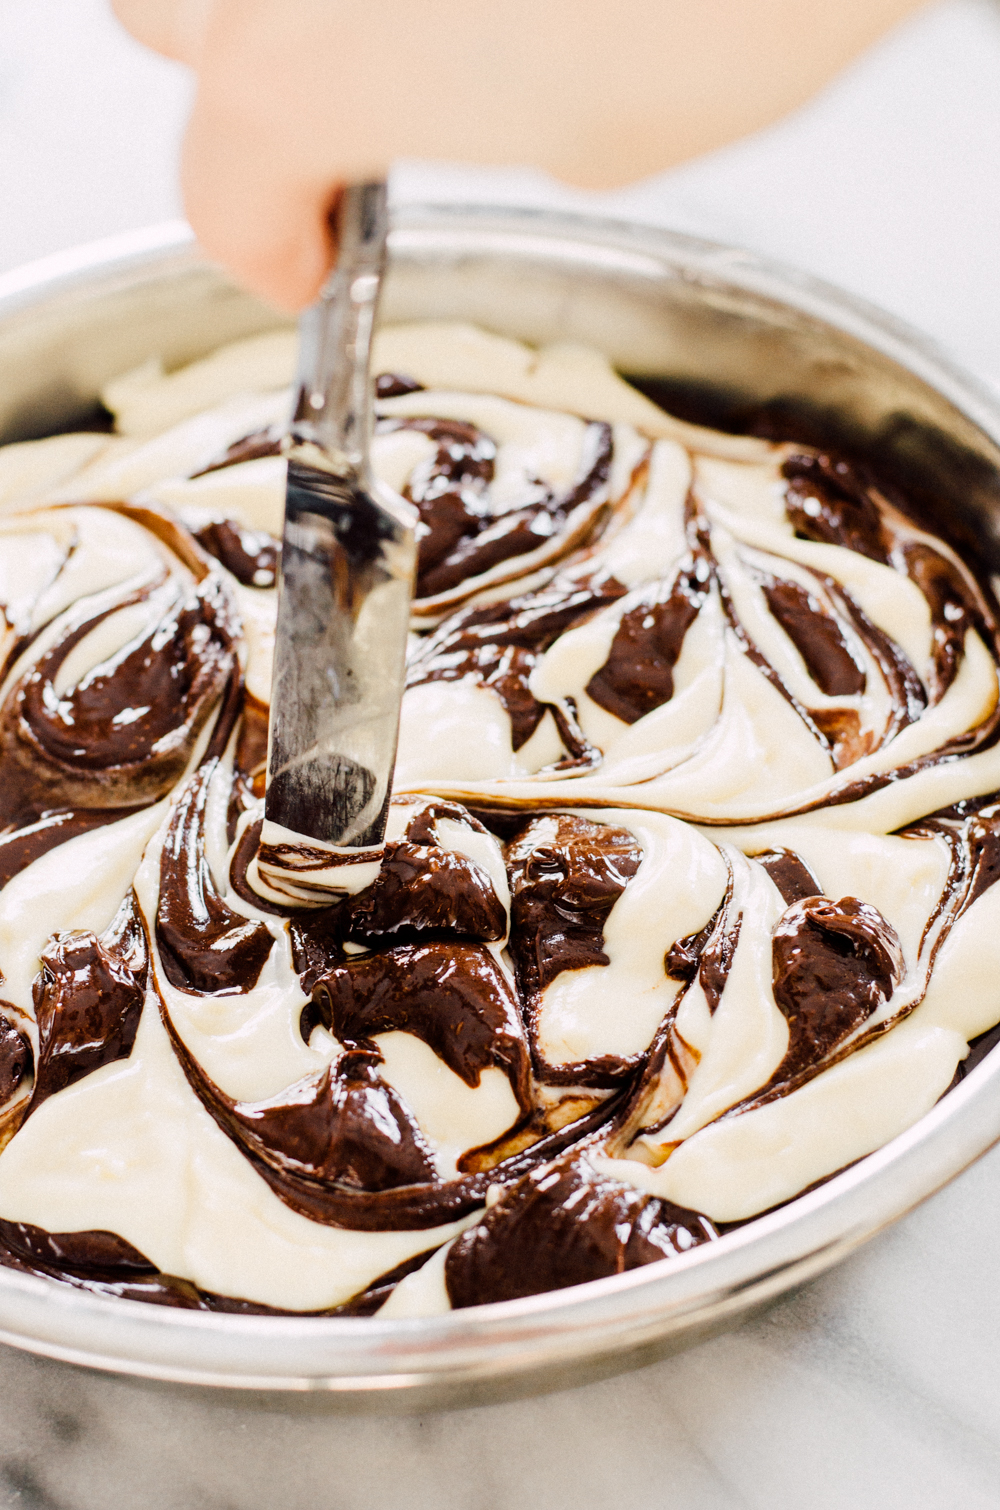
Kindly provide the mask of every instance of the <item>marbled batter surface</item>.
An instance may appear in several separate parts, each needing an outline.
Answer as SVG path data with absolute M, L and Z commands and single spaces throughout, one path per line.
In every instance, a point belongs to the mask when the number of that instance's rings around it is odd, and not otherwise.
M 681 424 L 580 348 L 538 351 L 465 327 L 410 326 L 381 333 L 374 465 L 383 485 L 407 496 L 421 515 L 412 651 L 386 857 L 372 886 L 307 908 L 256 876 L 284 463 L 278 452 L 292 345 L 284 334 L 246 342 L 169 376 L 151 365 L 108 386 L 118 434 L 65 436 L 0 451 L 0 596 L 4 604 L 0 936 L 1 1233 L 8 1263 L 93 1288 L 170 1305 L 423 1314 L 592 1279 L 690 1250 L 867 1154 L 915 1122 L 951 1084 L 973 1040 L 994 1026 L 1000 832 L 993 797 L 1000 784 L 996 601 L 986 576 L 842 458 Z

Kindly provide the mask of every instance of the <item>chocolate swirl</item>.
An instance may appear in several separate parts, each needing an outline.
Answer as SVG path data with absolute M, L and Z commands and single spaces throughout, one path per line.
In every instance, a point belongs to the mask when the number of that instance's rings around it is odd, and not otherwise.
M 416 505 L 419 514 L 418 537 L 417 596 L 431 596 L 437 587 L 436 571 L 451 559 L 460 542 L 467 542 L 485 528 L 490 518 L 488 488 L 493 479 L 496 450 L 494 442 L 470 424 L 426 418 L 382 419 L 377 426 L 382 434 L 402 428 L 426 435 L 436 446 L 433 456 L 414 470 L 405 486 L 404 496 Z M 442 586 L 452 586 L 464 576 L 460 569 L 456 577 L 453 562 L 450 572 L 445 568 Z
M 402 842 L 387 847 L 377 881 L 351 901 L 347 910 L 349 937 L 354 941 L 370 944 L 436 935 L 494 941 L 504 938 L 506 931 L 506 914 L 488 876 L 469 858 L 438 845 L 432 846 Z
M 882 564 L 899 567 L 914 581 L 929 604 L 932 625 L 933 653 L 932 698 L 938 702 L 952 682 L 960 665 L 967 629 L 975 627 L 987 637 L 995 636 L 996 626 L 990 589 L 932 541 L 908 538 L 900 517 L 852 463 L 822 453 L 790 455 L 782 466 L 783 475 L 789 480 L 785 495 L 787 515 L 800 537 L 842 547 Z
M 163 844 L 160 863 L 160 891 L 155 923 L 158 952 L 168 981 L 182 991 L 200 994 L 245 992 L 254 987 L 275 940 L 264 924 L 250 921 L 230 908 L 220 895 L 205 854 L 205 811 L 211 782 L 218 764 L 211 759 L 195 774 L 176 805 Z
M 475 682 L 496 695 L 511 718 L 511 763 L 550 709 L 567 754 L 537 771 L 435 783 L 437 789 L 493 811 L 565 801 L 579 807 L 625 800 L 720 826 L 757 823 L 857 802 L 979 751 L 994 750 L 1000 735 L 996 673 L 982 659 L 998 657 L 997 611 L 986 575 L 922 532 L 853 467 L 822 454 L 793 451 L 761 471 L 784 496 L 784 524 L 778 524 L 771 504 L 758 520 L 743 503 L 732 505 L 746 485 L 738 470 L 708 472 L 677 510 L 673 557 L 650 565 L 650 581 L 628 592 L 607 568 L 621 558 L 638 575 L 642 568 L 620 545 L 643 525 L 643 512 L 619 524 L 608 548 L 592 550 L 542 589 L 447 619 L 414 657 L 409 681 L 414 689 L 431 681 Z M 695 734 L 678 759 L 667 739 L 660 765 L 652 743 L 640 763 L 625 761 L 626 731 L 679 702 L 677 666 Z M 764 761 L 780 768 L 782 742 L 802 749 L 799 784 L 791 760 L 779 780 L 737 781 L 736 703 L 741 702 Z M 772 717 L 760 681 L 737 672 L 734 650 L 780 695 L 800 725 Z M 719 745 L 716 782 L 695 780 L 693 746 Z M 603 660 L 588 665 L 583 631 L 602 622 L 611 628 Z M 899 785 L 900 823 L 920 814 L 920 799 Z M 935 731 L 926 740 L 898 738 L 913 726 Z M 710 690 L 713 666 L 721 671 L 723 696 Z M 415 751 L 406 773 L 418 781 L 422 760 Z M 728 741 L 729 777 L 721 774 L 722 745 Z M 926 660 L 917 654 L 926 633 Z
M 828 697 L 861 695 L 866 690 L 867 680 L 865 670 L 850 647 L 841 628 L 832 614 L 825 611 L 815 596 L 800 585 L 762 573 L 759 577 L 771 615 L 786 633 L 802 657 L 817 687 Z
M 192 479 L 197 478 L 250 461 L 281 455 L 284 427 L 273 425 L 249 433 L 234 442 L 200 468 L 189 474 Z
M 434 598 L 516 557 L 524 556 L 547 544 L 563 530 L 573 512 L 591 501 L 608 482 L 613 448 L 611 427 L 601 421 L 589 424 L 584 440 L 584 458 L 580 476 L 566 493 L 558 497 L 541 483 L 534 488 L 536 496 L 519 508 L 509 509 L 494 517 L 481 508 L 463 503 L 465 527 L 458 533 L 459 516 L 457 507 L 431 531 L 427 538 L 431 543 L 427 566 L 420 562 L 417 594 L 423 598 Z M 466 465 L 482 466 L 492 459 L 477 442 Z M 437 552 L 437 542 L 448 539 L 455 528 L 454 541 Z M 475 475 L 485 484 L 490 477 L 482 470 Z M 447 448 L 446 455 L 454 448 L 462 456 L 462 447 Z M 479 503 L 467 481 L 466 488 Z
M 529 677 L 543 654 L 564 632 L 622 596 L 626 588 L 611 580 L 566 590 L 558 588 L 490 606 L 470 608 L 449 619 L 415 651 L 409 663 L 407 686 L 414 687 L 435 681 L 475 681 L 490 689 L 500 700 L 511 719 L 513 751 L 521 748 L 534 732 L 547 710 L 530 692 Z
M 713 1242 L 721 1225 L 776 1205 L 870 1150 L 857 1131 L 892 1113 L 880 1137 L 903 1129 L 952 1082 L 964 1042 L 988 1043 L 997 1010 L 989 989 L 1000 861 L 997 613 L 986 571 L 925 530 L 858 465 L 810 448 L 734 443 L 580 418 L 582 385 L 554 419 L 516 388 L 499 399 L 424 385 L 448 366 L 435 357 L 378 379 L 376 455 L 424 458 L 395 480 L 421 518 L 417 624 L 457 609 L 413 645 L 408 683 L 423 720 L 404 728 L 390 830 L 376 881 L 355 895 L 307 908 L 264 901 L 254 889 L 269 710 L 242 686 L 267 687 L 268 611 L 279 546 L 242 513 L 236 477 L 224 513 L 173 516 L 146 496 L 113 506 L 154 544 L 143 570 L 122 583 L 112 541 L 91 569 L 85 532 L 50 510 L 52 580 L 78 585 L 44 609 L 11 607 L 0 720 L 0 884 L 23 877 L 0 901 L 0 1262 L 94 1292 L 212 1312 L 372 1314 L 395 1292 L 462 1308 L 603 1278 Z M 215 457 L 194 473 L 187 454 L 161 497 L 208 497 L 197 478 L 281 454 L 281 430 L 260 428 L 259 403 L 243 432 L 220 409 Z M 31 1203 L 56 1160 L 80 1176 L 74 1217 L 46 1231 Z M 98 1136 L 113 1171 L 113 1220 L 84 1156 Z M 170 1106 L 177 1136 L 144 1141 L 151 1107 Z M 65 883 L 41 858 L 69 841 Z M 426 1258 L 446 1241 L 445 1296 Z M 142 813 L 169 793 L 160 827 Z M 273 467 L 242 474 L 266 491 Z M 127 1059 L 128 1074 L 94 1075 Z
M 0 1262 L 20 1272 L 56 1280 L 74 1288 L 115 1299 L 136 1300 L 177 1309 L 196 1310 L 220 1314 L 299 1315 L 304 1313 L 217 1294 L 197 1287 L 188 1280 L 159 1270 L 151 1260 L 115 1233 L 101 1230 L 53 1233 L 27 1223 L 0 1221 Z M 375 1313 L 402 1278 L 426 1261 L 426 1252 L 384 1274 L 348 1303 L 305 1314 L 324 1315 L 367 1315 Z
M 26 828 L 54 813 L 75 810 L 116 814 L 150 803 L 165 795 L 182 775 L 198 735 L 217 708 L 219 697 L 237 670 L 232 613 L 217 581 L 210 577 L 190 590 L 169 582 L 151 590 L 141 589 L 109 609 L 69 617 L 60 635 L 9 691 L 0 714 L 0 755 L 6 771 L 0 801 L 0 821 L 9 831 Z M 149 604 L 151 623 L 149 630 L 88 672 L 75 685 L 56 691 L 58 674 L 70 653 L 115 613 L 139 604 Z
M 331 1070 L 293 1090 L 267 1105 L 238 1103 L 213 1083 L 185 1046 L 162 1003 L 161 1008 L 178 1059 L 191 1086 L 210 1115 L 286 1205 L 319 1224 L 359 1231 L 425 1230 L 468 1215 L 482 1205 L 490 1184 L 511 1181 L 562 1152 L 567 1146 L 609 1121 L 617 1107 L 607 1103 L 544 1135 L 535 1134 L 525 1148 L 518 1148 L 488 1168 L 452 1180 L 428 1179 L 386 1184 L 380 1189 L 365 1189 L 336 1177 L 338 1169 L 357 1179 L 360 1170 L 385 1168 L 376 1158 L 402 1139 L 412 1123 L 389 1088 L 379 1081 L 374 1063 L 378 1051 L 369 1047 L 360 1097 L 334 1096 Z M 351 1165 L 338 1165 L 338 1148 L 327 1143 L 323 1133 L 337 1120 L 333 1103 L 339 1102 L 351 1131 L 350 1142 L 361 1152 Z M 412 1145 L 400 1155 L 404 1169 L 411 1171 L 424 1156 L 418 1133 Z M 393 1108 L 389 1144 L 384 1143 L 387 1107 Z M 295 1155 L 304 1149 L 312 1154 L 312 1162 Z M 375 1145 L 376 1157 L 363 1153 Z
M 276 586 L 277 565 L 280 552 L 280 542 L 266 532 L 251 530 L 230 519 L 214 520 L 195 532 L 195 537 L 202 546 L 244 585 L 264 589 Z
M 538 1018 L 543 991 L 560 973 L 608 965 L 610 959 L 603 949 L 603 930 L 611 910 L 640 866 L 641 849 L 629 830 L 598 824 L 581 817 L 561 814 L 532 820 L 506 847 L 512 896 L 512 933 L 510 947 L 525 1005 L 539 1079 L 566 1084 L 613 1085 L 635 1067 L 608 1055 L 587 1063 L 556 1067 L 545 1063 L 538 1041 Z

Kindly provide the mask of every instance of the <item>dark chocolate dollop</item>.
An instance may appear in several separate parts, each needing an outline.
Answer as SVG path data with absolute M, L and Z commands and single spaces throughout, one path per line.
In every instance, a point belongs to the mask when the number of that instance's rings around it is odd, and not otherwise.
M 302 980 L 303 989 L 311 993 L 321 977 L 345 961 L 344 941 L 376 946 L 437 939 L 498 941 L 507 931 L 506 911 L 485 871 L 466 856 L 440 844 L 434 822 L 441 816 L 477 832 L 487 832 L 459 803 L 426 801 L 418 806 L 402 841 L 387 843 L 377 880 L 360 892 L 329 907 L 291 915 L 289 923 L 294 965 Z M 319 1019 L 313 1003 L 303 1014 L 303 1035 L 307 1040 Z M 237 870 L 245 877 L 246 862 L 239 866 L 235 858 L 232 871 L 238 891 Z M 248 862 L 254 851 L 245 839 L 240 848 Z M 253 902 L 253 892 L 240 892 Z
M 604 664 L 591 678 L 586 689 L 589 696 L 609 712 L 631 724 L 673 698 L 673 670 L 682 649 L 685 634 L 698 615 L 707 595 L 707 573 L 699 574 L 694 564 L 682 571 L 670 585 L 657 583 L 643 594 L 642 601 L 623 615 Z
M 790 455 L 781 468 L 788 483 L 786 490 L 786 514 L 798 534 L 805 539 L 843 547 L 883 564 L 888 564 L 892 546 L 891 538 L 884 525 L 882 513 L 872 495 L 867 481 L 849 461 L 822 453 Z
M 402 842 L 387 847 L 377 881 L 351 901 L 347 933 L 352 940 L 372 944 L 446 933 L 457 939 L 500 940 L 506 934 L 506 913 L 487 874 L 470 859 L 449 849 Z
M 312 993 L 318 981 L 345 960 L 346 952 L 343 946 L 346 928 L 345 908 L 342 903 L 337 903 L 328 908 L 303 910 L 289 918 L 289 932 L 292 948 L 293 965 L 299 976 L 303 991 Z M 309 1002 L 303 1010 L 300 1025 L 304 1040 L 308 1042 L 311 1032 L 323 1017 L 314 1002 Z
M 817 598 L 797 583 L 762 574 L 762 587 L 771 614 L 795 645 L 820 691 L 830 697 L 861 695 L 866 689 L 866 673 L 852 652 L 835 618 L 823 610 Z
M 671 1258 L 719 1235 L 708 1218 L 646 1194 L 629 1185 L 599 1174 L 583 1153 L 572 1153 L 555 1163 L 540 1166 L 507 1191 L 477 1225 L 464 1231 L 449 1250 L 444 1271 L 450 1301 L 455 1309 L 532 1295 L 611 1276 L 660 1259 Z
M 627 830 L 569 814 L 557 814 L 531 819 L 506 848 L 512 899 L 512 951 L 520 979 L 529 992 L 543 991 L 560 972 L 609 963 L 603 948 L 603 928 L 613 906 L 639 868 L 642 852 L 638 840 Z
M 312 995 L 321 1020 L 341 1042 L 360 1045 L 379 1033 L 402 1030 L 419 1036 L 468 1086 L 478 1086 L 483 1069 L 499 1066 L 508 1076 L 520 1106 L 528 1111 L 530 1063 L 517 1003 L 506 977 L 489 950 L 478 945 L 438 941 L 416 945 L 401 945 L 381 952 L 351 957 L 317 981 Z
M 822 888 L 802 857 L 790 850 L 783 848 L 760 853 L 753 858 L 765 869 L 787 905 L 801 901 L 808 897 L 822 896 Z
M 32 990 L 40 1040 L 30 1111 L 36 1110 L 49 1096 L 73 1084 L 99 1068 L 131 1055 L 144 1000 L 143 974 L 90 931 L 55 933 L 41 955 L 41 968 Z
M 891 994 L 904 971 L 901 947 L 894 929 L 874 906 L 850 896 L 836 901 L 814 895 L 790 906 L 779 921 L 773 933 L 773 990 L 776 1003 L 789 1023 L 789 1047 L 774 1079 L 787 1079 L 825 1058 L 876 1010 Z
M 699 930 L 677 940 L 666 953 L 664 963 L 665 974 L 670 978 L 682 982 L 689 983 L 695 979 L 703 952 L 716 927 L 717 913 Z
M 278 557 L 280 553 L 280 542 L 268 533 L 250 529 L 231 519 L 222 519 L 213 521 L 193 533 L 198 542 L 243 585 L 264 589 L 275 587 Z
M 14 1025 L 4 1011 L 0 1010 L 0 1108 L 6 1105 L 13 1097 L 32 1068 L 33 1058 L 30 1042 Z M 0 1009 L 7 1007 L 14 1016 L 14 1009 L 8 1002 L 0 1001 Z
M 337 1064 L 290 1087 L 279 1096 L 260 1103 L 229 1103 L 229 1114 L 240 1133 L 240 1141 L 266 1163 L 283 1172 L 366 1191 L 378 1191 L 430 1181 L 437 1177 L 432 1151 L 398 1095 L 377 1073 L 378 1053 L 362 1049 L 345 1054 Z

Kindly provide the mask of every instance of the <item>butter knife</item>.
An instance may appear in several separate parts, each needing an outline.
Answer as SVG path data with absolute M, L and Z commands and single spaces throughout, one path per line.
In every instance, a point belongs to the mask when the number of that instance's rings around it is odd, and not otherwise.
M 369 365 L 373 329 L 386 257 L 387 189 L 382 182 L 353 185 L 342 191 L 338 209 L 338 257 L 322 296 L 301 318 L 297 397 L 286 445 L 288 466 L 270 722 L 265 815 L 254 880 L 261 892 L 285 903 L 321 905 L 371 883 L 378 871 L 392 785 L 415 562 L 415 510 L 373 478 L 369 456 L 373 405 Z

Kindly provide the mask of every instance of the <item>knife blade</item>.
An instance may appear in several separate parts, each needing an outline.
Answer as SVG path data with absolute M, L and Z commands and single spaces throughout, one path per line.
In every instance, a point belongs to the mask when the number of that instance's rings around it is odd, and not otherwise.
M 337 264 L 319 301 L 301 319 L 297 397 L 286 446 L 288 466 L 270 722 L 265 817 L 256 868 L 259 890 L 285 902 L 323 905 L 337 892 L 354 892 L 369 884 L 378 870 L 392 784 L 414 570 L 416 510 L 373 478 L 369 456 L 373 404 L 369 370 L 372 335 L 386 257 L 387 211 L 385 183 L 348 186 L 339 203 Z

